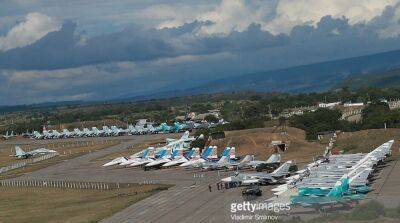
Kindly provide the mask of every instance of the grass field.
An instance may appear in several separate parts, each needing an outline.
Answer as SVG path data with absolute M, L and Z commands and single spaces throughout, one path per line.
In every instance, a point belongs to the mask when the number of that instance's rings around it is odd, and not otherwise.
M 396 141 L 392 147 L 393 155 L 397 155 L 399 150 L 400 129 L 386 129 L 388 130 L 380 129 L 368 129 L 370 130 L 365 130 L 354 132 L 346 132 L 339 134 L 336 145 L 334 148 L 338 150 L 342 150 L 347 153 L 367 152 L 371 151 L 380 145 L 389 140 L 393 139 Z
M 0 187 L 1 198 L 0 201 L 0 222 L 10 222 L 17 223 L 28 222 L 32 223 L 51 222 L 72 222 L 76 223 L 83 222 L 96 222 L 109 216 L 140 200 L 145 198 L 161 190 L 169 188 L 168 186 L 160 185 L 138 185 L 130 187 L 112 190 L 88 190 L 68 189 L 52 188 L 6 187 Z
M 81 147 L 73 147 L 75 148 L 63 147 L 56 148 L 54 149 L 60 153 L 60 155 L 50 159 L 44 160 L 40 162 L 29 164 L 25 167 L 9 171 L 0 175 L 0 179 L 14 178 L 26 173 L 31 172 L 53 165 L 58 163 L 64 160 L 71 159 L 88 153 L 93 152 L 107 148 L 119 144 L 112 141 L 104 144 L 93 145 Z M 10 151 L 6 149 L 2 149 L 4 150 L 0 150 L 0 159 L 6 160 L 5 165 L 2 161 L 1 165 L 4 166 L 8 165 L 12 163 L 20 162 L 23 160 L 9 157 Z

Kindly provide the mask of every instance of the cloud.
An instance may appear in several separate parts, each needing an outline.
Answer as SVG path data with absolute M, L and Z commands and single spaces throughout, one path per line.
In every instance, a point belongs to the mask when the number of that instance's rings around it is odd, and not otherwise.
M 228 34 L 233 31 L 243 31 L 247 29 L 249 25 L 254 24 L 259 24 L 263 23 L 266 16 L 267 15 L 272 12 L 270 7 L 271 3 L 267 1 L 251 0 L 253 1 L 237 0 L 222 0 L 219 6 L 217 6 L 214 10 L 198 15 L 197 18 L 200 21 L 210 21 L 214 24 L 202 27 L 199 31 L 199 33 L 204 35 L 221 34 Z
M 22 69 L 20 70 L 39 69 L 43 70 L 54 69 L 63 69 L 87 65 L 121 61 L 146 61 L 185 55 L 202 55 L 243 50 L 244 51 L 259 48 L 271 47 L 283 45 L 287 43 L 287 37 L 280 35 L 275 36 L 265 31 L 260 30 L 260 25 L 253 25 L 241 32 L 233 32 L 226 36 L 198 36 L 194 32 L 207 23 L 196 22 L 184 25 L 178 28 L 167 29 L 147 29 L 137 26 L 131 26 L 119 32 L 99 36 L 87 39 L 82 43 L 82 37 L 76 33 L 76 24 L 72 22 L 65 22 L 60 30 L 50 33 L 35 43 L 25 47 L 13 49 L 0 54 L 0 69 Z
M 0 70 L 0 100 L 4 103 L 22 104 L 25 103 L 35 103 L 45 101 L 84 100 L 88 100 L 106 98 L 111 98 L 126 90 L 126 88 L 121 88 L 121 83 L 130 82 L 132 78 L 137 78 L 141 71 L 135 71 L 135 64 L 128 62 L 119 62 L 117 63 L 110 63 L 99 65 L 77 67 L 79 68 L 62 69 L 47 71 L 31 70 L 27 71 L 5 70 Z
M 348 19 L 350 25 L 361 23 L 367 23 L 377 16 L 381 15 L 387 6 L 394 6 L 400 1 L 396 0 L 360 0 L 356 1 L 340 0 L 321 1 L 317 0 L 280 0 L 276 8 L 276 16 L 270 21 L 265 23 L 263 28 L 273 33 L 289 33 L 294 26 L 301 25 L 310 24 L 314 26 L 319 22 L 322 17 L 329 15 L 335 18 L 340 18 L 344 17 Z
M 212 25 L 200 27 L 198 34 L 205 35 L 226 35 L 234 31 L 244 31 L 252 24 L 260 24 L 263 30 L 275 34 L 283 33 L 287 34 L 291 32 L 292 28 L 298 25 L 311 25 L 315 26 L 323 17 L 328 15 L 334 18 L 340 18 L 344 17 L 349 20 L 349 24 L 353 25 L 362 23 L 366 24 L 376 17 L 382 14 L 386 7 L 391 6 L 395 6 L 400 0 L 383 0 L 379 1 L 373 0 L 361 0 L 357 1 L 339 0 L 319 1 L 321 0 L 277 0 L 273 1 L 251 0 L 221 0 L 219 4 L 213 8 L 205 11 L 199 11 L 193 10 L 183 7 L 178 8 L 164 5 L 151 7 L 142 12 L 149 15 L 149 17 L 165 19 L 158 27 L 176 27 L 188 22 L 199 21 L 211 21 Z M 188 15 L 188 11 L 192 13 Z
M 20 23 L 15 26 L 4 36 L 0 38 L 0 51 L 6 51 L 18 47 L 22 47 L 33 43 L 40 39 L 44 36 L 49 33 L 57 30 L 60 28 L 60 24 L 55 20 L 45 15 L 35 12 L 27 14 L 23 22 Z
M 102 1 L 102 7 L 88 11 L 90 15 L 82 14 L 76 17 L 68 15 L 73 20 L 64 20 L 51 14 L 29 13 L 20 23 L 15 23 L 16 16 L 11 16 L 12 20 L 5 21 L 3 27 L 12 27 L 1 37 L 0 66 L 0 102 L 5 103 L 20 103 L 79 98 L 84 99 L 106 99 L 123 95 L 130 96 L 185 87 L 195 86 L 215 79 L 318 62 L 376 53 L 400 48 L 399 5 L 393 0 L 374 1 L 370 0 L 350 1 L 334 0 L 330 1 L 304 0 L 293 1 L 283 0 L 266 1 L 256 0 L 223 0 L 218 2 L 204 1 L 199 5 L 193 5 L 193 1 L 182 1 L 172 4 L 162 1 L 163 4 L 149 5 L 144 3 L 133 10 L 120 1 L 114 5 L 107 1 Z M 101 17 L 97 14 L 106 6 L 121 5 L 121 14 L 111 12 Z M 88 0 L 82 8 L 88 9 L 97 1 Z M 86 34 L 84 29 L 89 26 L 96 30 L 95 34 Z M 115 29 L 115 23 L 124 28 Z M 1 44 L 6 40 L 8 44 Z M 76 5 L 72 8 L 80 8 Z

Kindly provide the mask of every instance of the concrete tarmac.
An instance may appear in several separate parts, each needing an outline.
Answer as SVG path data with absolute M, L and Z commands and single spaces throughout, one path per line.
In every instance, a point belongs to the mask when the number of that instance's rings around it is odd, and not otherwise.
M 99 157 L 124 150 L 132 146 L 137 145 L 149 140 L 162 140 L 171 135 L 146 135 L 144 136 L 131 136 L 119 145 L 114 146 L 65 161 L 60 163 L 22 176 L 18 179 L 44 179 L 49 180 L 114 182 L 127 183 L 140 183 L 151 181 L 155 183 L 171 184 L 176 185 L 169 189 L 158 193 L 134 204 L 119 212 L 101 221 L 104 222 L 235 222 L 232 218 L 231 203 L 243 203 L 244 199 L 241 195 L 241 188 L 218 191 L 215 184 L 222 178 L 233 174 L 233 171 L 210 171 L 188 170 L 180 168 L 175 168 L 145 171 L 140 168 L 110 167 L 102 167 L 101 163 L 92 161 Z M 367 199 L 375 199 L 383 203 L 388 207 L 395 207 L 399 204 L 400 166 L 397 158 L 393 158 L 396 160 L 391 162 L 377 174 L 377 180 L 373 183 L 374 191 L 367 195 Z M 270 190 L 272 186 L 261 187 L 264 195 L 254 201 L 264 202 L 273 195 Z M 310 210 L 302 214 L 296 213 L 301 216 L 307 215 L 314 216 L 317 215 Z M 212 185 L 212 192 L 208 190 L 208 185 Z M 255 220 L 239 222 L 261 222 Z M 259 214 L 269 214 L 265 211 Z
M 42 179 L 46 180 L 73 181 L 104 182 L 135 183 L 141 183 L 150 181 L 154 183 L 158 183 L 176 185 L 169 189 L 158 193 L 135 204 L 108 218 L 101 222 L 217 222 L 229 222 L 230 214 L 230 204 L 233 202 L 244 202 L 241 193 L 241 188 L 230 189 L 221 191 L 217 190 L 216 185 L 220 178 L 232 175 L 233 171 L 206 171 L 182 169 L 178 167 L 174 168 L 145 171 L 140 168 L 130 168 L 114 166 L 112 167 L 102 167 L 100 163 L 94 160 L 99 157 L 124 150 L 134 145 L 137 145 L 149 140 L 162 140 L 168 137 L 176 137 L 180 135 L 161 135 L 154 135 L 132 136 L 124 140 L 121 144 L 98 151 L 83 155 L 34 172 L 23 175 L 17 179 L 25 180 Z M 263 188 L 264 193 L 263 197 L 259 197 L 258 200 L 265 200 L 270 196 L 268 187 Z M 40 143 L 53 143 L 49 140 L 41 140 Z M 212 185 L 212 192 L 209 191 L 208 185 Z M 59 139 L 62 140 L 74 140 L 72 139 Z

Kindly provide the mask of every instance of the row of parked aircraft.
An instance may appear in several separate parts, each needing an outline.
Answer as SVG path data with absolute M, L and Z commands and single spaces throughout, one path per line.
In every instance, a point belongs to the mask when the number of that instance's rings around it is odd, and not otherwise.
M 1 135 L 0 139 L 1 138 L 5 140 L 8 140 L 16 137 L 18 135 L 14 134 L 14 130 L 13 132 L 12 130 L 10 134 L 8 130 L 6 133 L 7 134 Z
M 133 167 L 144 167 L 145 169 L 152 168 L 167 168 L 175 166 L 190 168 L 198 168 L 206 170 L 228 169 L 232 169 L 255 168 L 260 165 L 275 165 L 280 162 L 280 154 L 274 154 L 266 161 L 255 160 L 253 155 L 247 155 L 240 160 L 236 155 L 236 147 L 226 147 L 219 157 L 218 155 L 216 146 L 210 146 L 202 151 L 200 155 L 200 148 L 192 148 L 190 151 L 187 147 L 189 142 L 196 138 L 189 138 L 189 132 L 186 132 L 179 140 L 167 139 L 167 145 L 159 148 L 150 147 L 128 157 L 118 157 L 104 164 L 103 167 L 118 165 L 118 166 Z
M 354 201 L 357 201 L 364 198 L 365 194 L 371 191 L 370 185 L 373 180 L 373 173 L 382 168 L 386 158 L 391 155 L 391 150 L 394 140 L 390 140 L 370 152 L 366 154 L 361 153 L 353 154 L 331 155 L 330 150 L 326 151 L 323 159 L 320 159 L 311 163 L 304 169 L 297 171 L 295 175 L 284 178 L 285 183 L 272 189 L 273 193 L 278 196 L 290 190 L 298 191 L 298 195 L 291 196 L 290 201 L 292 205 L 297 205 L 319 209 L 325 206 L 333 206 L 339 204 L 345 206 Z M 256 179 L 260 176 L 246 176 L 250 179 Z
M 44 129 L 42 133 L 37 132 L 39 131 L 34 131 L 31 137 L 37 139 L 53 139 L 64 138 L 87 137 L 107 137 L 111 136 L 132 135 L 152 134 L 161 133 L 181 132 L 194 129 L 205 128 L 209 128 L 218 124 L 205 122 L 199 123 L 191 122 L 183 123 L 175 122 L 171 127 L 165 123 L 160 124 L 160 125 L 155 127 L 151 124 L 141 125 L 130 125 L 125 129 L 114 126 L 109 127 L 104 125 L 101 130 L 96 127 L 80 129 L 76 128 L 72 131 L 70 131 L 67 129 L 63 129 L 61 132 L 56 130 L 46 130 Z

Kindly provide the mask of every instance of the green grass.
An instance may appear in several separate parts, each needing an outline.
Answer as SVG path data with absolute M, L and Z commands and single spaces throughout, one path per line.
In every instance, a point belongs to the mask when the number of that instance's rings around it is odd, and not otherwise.
M 131 187 L 111 190 L 88 190 L 49 188 L 16 187 L 12 188 L 8 187 L 0 187 L 1 198 L 0 201 L 0 222 L 10 222 L 17 223 L 28 222 L 32 223 L 51 222 L 97 222 L 100 220 L 112 215 L 130 205 L 156 193 L 161 190 L 165 190 L 169 186 L 161 185 L 136 185 Z

